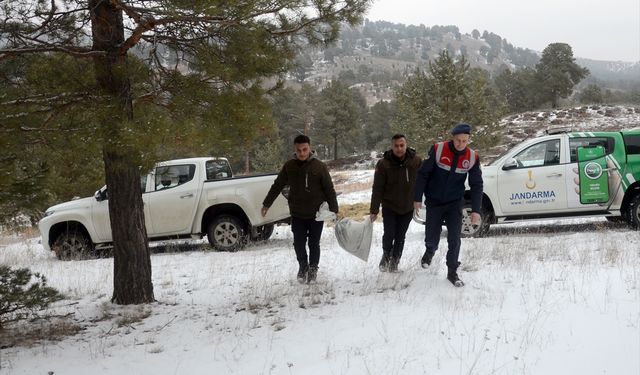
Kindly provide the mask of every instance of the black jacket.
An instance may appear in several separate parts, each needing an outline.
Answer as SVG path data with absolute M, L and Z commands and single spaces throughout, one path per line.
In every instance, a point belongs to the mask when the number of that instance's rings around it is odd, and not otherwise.
M 425 197 L 425 203 L 426 207 L 446 204 L 454 201 L 463 199 L 465 191 L 465 182 L 468 176 L 471 193 L 472 212 L 481 213 L 483 186 L 482 174 L 480 167 L 479 157 L 468 173 L 456 173 L 454 168 L 448 171 L 437 166 L 436 161 L 435 149 L 432 147 L 418 172 L 414 193 L 414 201 L 419 202 Z M 447 141 L 444 146 L 452 150 L 454 159 L 451 164 L 457 165 L 458 158 L 466 152 L 466 150 L 460 151 L 455 150 L 452 141 Z
M 421 164 L 422 160 L 416 153 L 414 149 L 408 147 L 404 160 L 400 160 L 394 155 L 392 150 L 386 151 L 382 159 L 377 162 L 374 177 L 370 208 L 370 213 L 375 214 L 379 213 L 380 204 L 398 214 L 405 214 L 413 210 L 413 189 L 415 184 L 417 171 Z
M 292 216 L 300 218 L 314 218 L 320 206 L 324 201 L 328 202 L 329 208 L 332 212 L 338 213 L 338 205 L 336 195 L 332 181 L 326 165 L 318 159 L 313 152 L 307 160 L 301 161 L 296 158 L 290 160 L 286 162 L 276 178 L 263 202 L 263 206 L 270 207 L 285 186 L 289 185 L 290 189 L 288 199 L 289 209 Z

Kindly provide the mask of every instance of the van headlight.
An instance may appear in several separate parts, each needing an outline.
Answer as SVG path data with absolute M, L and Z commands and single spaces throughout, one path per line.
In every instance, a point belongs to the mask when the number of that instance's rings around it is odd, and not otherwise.
M 48 210 L 46 211 L 45 212 L 43 218 L 47 217 L 51 215 L 56 211 L 52 210 Z

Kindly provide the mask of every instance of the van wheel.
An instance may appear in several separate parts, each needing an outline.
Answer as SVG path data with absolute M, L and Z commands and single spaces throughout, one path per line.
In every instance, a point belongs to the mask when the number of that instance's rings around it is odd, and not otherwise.
M 629 209 L 629 223 L 632 228 L 636 229 L 640 229 L 640 194 L 636 194 L 633 198 L 630 204 Z
M 245 245 L 247 238 L 245 227 L 237 217 L 230 215 L 220 215 L 213 220 L 209 226 L 207 233 L 208 240 L 213 248 L 219 251 L 227 251 L 234 252 L 240 250 Z
M 252 241 L 265 241 L 269 239 L 273 233 L 274 229 L 274 224 L 265 224 L 267 225 L 260 226 L 256 228 L 256 235 L 251 238 Z
M 470 204 L 465 204 L 462 213 L 463 216 L 462 221 L 462 226 L 461 237 L 467 238 L 470 237 L 484 237 L 487 233 L 489 231 L 491 214 L 488 210 L 482 208 L 481 216 L 479 224 L 471 225 L 471 214 L 472 210 Z
M 70 230 L 60 233 L 52 245 L 52 249 L 55 253 L 58 259 L 63 260 L 73 260 L 90 259 L 95 257 L 94 247 L 88 236 L 83 232 L 75 230 Z

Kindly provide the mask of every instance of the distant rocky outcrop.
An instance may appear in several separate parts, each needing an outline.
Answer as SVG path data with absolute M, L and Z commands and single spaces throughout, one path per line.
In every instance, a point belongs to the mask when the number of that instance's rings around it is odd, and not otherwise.
M 579 131 L 617 131 L 625 129 L 640 128 L 640 107 L 624 106 L 604 106 L 585 106 L 547 111 L 532 111 L 506 116 L 500 122 L 496 131 L 501 140 L 499 145 L 483 152 L 483 163 L 488 163 L 507 150 L 526 139 L 544 135 L 546 130 L 561 129 L 574 132 Z

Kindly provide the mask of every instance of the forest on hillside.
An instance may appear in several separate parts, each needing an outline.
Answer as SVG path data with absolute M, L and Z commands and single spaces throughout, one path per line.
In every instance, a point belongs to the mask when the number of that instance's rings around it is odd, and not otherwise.
M 390 100 L 393 95 L 393 90 L 417 69 L 427 69 L 428 65 L 436 59 L 441 51 L 445 50 L 456 59 L 464 58 L 472 68 L 480 68 L 486 71 L 491 78 L 495 78 L 507 71 L 513 72 L 535 67 L 541 56 L 541 52 L 515 46 L 510 43 L 507 38 L 486 30 L 474 30 L 469 34 L 464 34 L 454 25 L 443 26 L 407 25 L 381 21 L 373 22 L 366 20 L 363 24 L 343 27 L 338 40 L 331 46 L 302 49 L 297 56 L 295 66 L 290 72 L 289 78 L 291 82 L 304 82 L 321 87 L 332 81 L 338 80 L 349 86 L 358 85 L 370 106 L 380 100 Z M 589 69 L 590 74 L 576 86 L 576 95 L 586 90 L 588 100 L 611 104 L 620 103 L 637 103 L 640 99 L 638 95 L 640 88 L 640 62 L 630 63 L 591 60 L 576 57 L 576 64 Z M 569 104 L 580 103 L 580 99 L 576 96 Z M 599 95 L 593 95 L 594 91 L 599 91 Z

